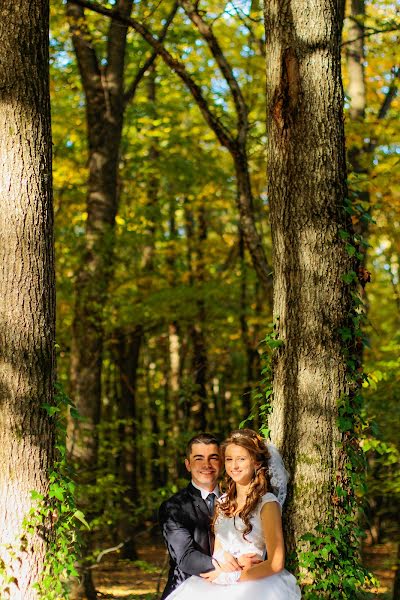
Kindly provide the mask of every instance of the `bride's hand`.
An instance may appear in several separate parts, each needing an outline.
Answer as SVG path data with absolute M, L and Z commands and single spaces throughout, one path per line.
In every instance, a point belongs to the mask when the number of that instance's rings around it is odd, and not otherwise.
M 232 584 L 237 583 L 241 575 L 241 571 L 237 570 L 229 572 L 223 572 L 215 559 L 213 559 L 213 563 L 215 567 L 215 570 L 207 573 L 199 574 L 202 578 L 207 580 L 211 583 L 223 585 Z
M 214 552 L 212 557 L 214 562 L 215 560 L 218 565 L 223 572 L 231 572 L 236 571 L 241 569 L 240 565 L 234 556 L 230 553 L 226 551 L 221 547 L 218 547 Z
M 226 551 L 225 552 L 224 550 L 222 562 L 220 559 L 219 563 L 220 567 L 223 572 L 231 572 L 236 571 L 241 569 L 241 566 L 239 562 L 233 555 Z
M 237 563 L 241 569 L 245 570 L 248 569 L 253 566 L 262 562 L 262 560 L 258 554 L 254 553 L 247 553 L 249 554 L 244 554 L 238 557 L 237 559 Z
M 214 570 L 206 573 L 201 573 L 200 577 L 209 581 L 210 582 L 220 583 L 224 581 L 225 575 L 229 575 L 231 573 L 236 573 L 241 570 L 241 569 L 233 556 L 228 553 L 223 553 L 227 555 L 228 562 L 220 564 L 215 558 L 211 559 L 215 568 Z

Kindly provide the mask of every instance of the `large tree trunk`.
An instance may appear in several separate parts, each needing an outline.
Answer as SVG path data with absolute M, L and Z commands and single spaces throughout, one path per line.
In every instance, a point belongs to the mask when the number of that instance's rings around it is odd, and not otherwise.
M 23 551 L 21 542 L 22 522 L 32 506 L 31 489 L 47 495 L 54 450 L 54 426 L 42 405 L 52 405 L 55 368 L 55 295 L 54 272 L 50 113 L 48 69 L 49 0 L 17 0 L 11 3 L 2 2 L 0 8 L 0 29 L 2 43 L 0 49 L 1 104 L 0 113 L 0 151 L 2 158 L 0 167 L 1 197 L 0 226 L 0 408 L 0 564 L 4 561 L 8 575 L 15 577 L 15 583 L 11 583 L 9 597 L 4 590 L 1 597 L 16 600 L 32 600 L 38 598 L 33 584 L 39 580 L 45 564 L 46 536 L 33 533 Z M 7 547 L 14 544 L 15 556 L 11 559 Z
M 278 351 L 274 367 L 274 403 L 270 423 L 273 440 L 282 451 L 292 478 L 287 508 L 286 538 L 290 549 L 294 549 L 301 535 L 325 523 L 332 506 L 332 497 L 336 475 L 339 468 L 340 436 L 336 423 L 338 401 L 346 391 L 346 363 L 343 354 L 339 328 L 343 327 L 351 306 L 350 290 L 341 277 L 351 269 L 350 260 L 340 239 L 339 230 L 351 230 L 344 211 L 346 173 L 343 122 L 343 98 L 340 67 L 340 41 L 342 22 L 342 6 L 323 0 L 312 2 L 302 0 L 270 1 L 265 3 L 265 15 L 267 62 L 268 178 L 271 222 L 274 253 L 274 314 L 277 321 L 277 332 L 284 345 Z

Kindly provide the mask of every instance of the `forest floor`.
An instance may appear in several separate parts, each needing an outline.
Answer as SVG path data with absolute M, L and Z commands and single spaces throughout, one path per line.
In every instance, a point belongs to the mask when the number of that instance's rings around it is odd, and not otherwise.
M 160 539 L 155 540 L 147 540 L 138 551 L 139 559 L 133 562 L 119 559 L 115 553 L 112 558 L 102 560 L 98 567 L 94 569 L 94 579 L 100 600 L 156 600 L 159 596 L 165 585 L 168 566 L 167 553 Z M 365 562 L 380 581 L 380 587 L 373 592 L 370 597 L 382 600 L 391 600 L 394 575 L 395 570 L 396 548 L 395 543 L 387 543 L 366 548 L 364 552 Z

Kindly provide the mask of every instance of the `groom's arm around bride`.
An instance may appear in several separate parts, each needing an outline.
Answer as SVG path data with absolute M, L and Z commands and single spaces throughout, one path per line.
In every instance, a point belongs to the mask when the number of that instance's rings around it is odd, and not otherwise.
M 185 463 L 187 469 L 191 475 L 191 481 L 188 486 L 174 495 L 160 506 L 159 520 L 170 558 L 170 566 L 167 584 L 162 596 L 162 600 L 167 596 L 190 576 L 220 570 L 211 557 L 213 546 L 213 537 L 211 531 L 211 520 L 215 498 L 220 496 L 218 482 L 221 466 L 218 440 L 212 435 L 203 433 L 196 436 L 188 442 Z

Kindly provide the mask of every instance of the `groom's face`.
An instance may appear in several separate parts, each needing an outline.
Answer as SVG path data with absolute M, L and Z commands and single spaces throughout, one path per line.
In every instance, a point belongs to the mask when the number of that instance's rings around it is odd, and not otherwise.
M 221 462 L 219 448 L 216 444 L 194 443 L 192 446 L 189 458 L 185 459 L 185 464 L 187 469 L 191 474 L 193 482 L 200 487 L 211 491 L 215 488 L 221 469 Z

